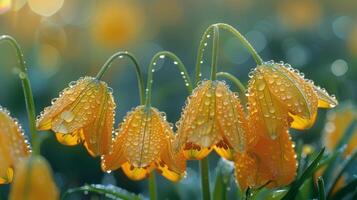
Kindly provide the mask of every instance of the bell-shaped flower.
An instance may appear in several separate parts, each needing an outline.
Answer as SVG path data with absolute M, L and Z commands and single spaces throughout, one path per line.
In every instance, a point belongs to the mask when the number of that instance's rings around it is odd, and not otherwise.
M 16 167 L 16 172 L 9 196 L 9 200 L 25 200 L 23 199 L 32 200 L 38 200 L 42 199 L 55 200 L 59 200 L 59 192 L 53 178 L 52 172 L 49 165 L 45 159 L 40 156 L 32 156 L 32 157 L 24 159 L 19 162 Z
M 353 121 L 357 119 L 357 109 L 354 105 L 350 103 L 346 103 L 345 105 L 341 105 L 338 110 L 332 110 L 327 113 L 327 121 L 324 128 L 323 133 L 323 142 L 327 150 L 332 151 L 336 148 L 336 146 L 340 141 L 346 133 L 348 128 Z M 343 155 L 347 156 L 353 153 L 357 148 L 357 129 L 355 129 L 347 143 L 347 146 Z
M 59 98 L 52 101 L 52 105 L 46 108 L 37 119 L 37 128 L 40 130 L 51 130 L 55 132 L 58 141 L 65 145 L 75 145 L 83 142 L 89 153 L 93 156 L 103 155 L 109 152 L 112 137 L 114 118 L 115 102 L 114 102 L 111 90 L 106 83 L 91 77 L 84 77 L 75 82 L 71 82 L 68 88 L 61 92 Z
M 244 151 L 247 140 L 254 139 L 249 134 L 248 124 L 242 107 L 239 99 L 235 93 L 231 92 L 226 84 L 220 81 L 212 81 L 208 80 L 203 82 L 196 88 L 188 99 L 180 120 L 176 125 L 178 129 L 175 144 L 176 151 L 183 151 L 186 158 L 191 159 L 201 159 L 208 155 L 213 148 L 219 155 L 232 161 L 234 153 Z
M 11 118 L 9 112 L 5 109 L 0 106 L 0 184 L 8 183 L 12 181 L 13 178 L 15 165 L 22 159 L 29 157 L 31 152 L 30 146 L 25 137 L 22 129 L 20 125 L 16 119 Z
M 327 108 L 331 108 L 337 105 L 337 101 L 334 96 L 328 95 L 326 91 L 314 85 L 312 81 L 304 79 L 303 75 L 296 70 L 292 68 L 287 64 L 280 64 L 272 62 L 268 62 L 257 67 L 251 74 L 248 89 L 250 114 L 251 120 L 256 121 L 255 126 L 255 130 L 266 132 L 272 139 L 276 138 L 278 133 L 282 132 L 286 127 L 286 119 L 288 123 L 288 126 L 299 130 L 308 129 L 314 124 L 317 114 L 317 107 Z
M 124 120 L 120 125 L 116 137 L 113 142 L 112 152 L 106 155 L 102 156 L 102 169 L 105 171 L 110 171 L 115 170 L 121 167 L 125 174 L 132 180 L 140 180 L 149 176 L 152 170 L 156 169 L 160 173 L 166 178 L 172 181 L 177 181 L 185 175 L 186 164 L 183 155 L 174 153 L 172 146 L 174 135 L 172 128 L 166 120 L 164 114 L 153 108 L 148 109 L 144 106 L 138 106 L 132 111 L 128 113 Z
M 253 188 L 258 188 L 265 185 L 269 188 L 271 188 L 288 185 L 293 181 L 296 175 L 297 164 L 296 155 L 294 149 L 294 145 L 287 130 L 283 131 L 285 132 L 280 133 L 278 137 L 274 140 L 267 137 L 258 137 L 256 142 L 252 145 L 248 147 L 247 151 L 243 153 L 238 153 L 235 161 L 236 173 L 236 178 L 239 185 L 242 190 L 246 190 L 248 187 Z

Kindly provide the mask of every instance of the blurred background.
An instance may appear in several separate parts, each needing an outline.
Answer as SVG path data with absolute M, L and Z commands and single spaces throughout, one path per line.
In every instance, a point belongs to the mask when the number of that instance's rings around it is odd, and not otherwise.
M 138 58 L 145 75 L 151 58 L 157 51 L 168 50 L 173 52 L 181 58 L 193 79 L 197 48 L 201 37 L 206 28 L 212 23 L 225 22 L 235 27 L 244 34 L 264 60 L 284 61 L 303 72 L 307 78 L 314 80 L 315 84 L 323 86 L 331 93 L 336 95 L 339 101 L 357 101 L 357 0 L 336 0 L 301 0 L 297 1 L 279 0 L 260 1 L 254 0 L 116 0 L 0 0 L 0 34 L 7 34 L 16 38 L 23 48 L 28 67 L 38 113 L 72 81 L 84 76 L 95 76 L 102 64 L 116 51 L 127 50 L 133 53 Z M 62 191 L 88 183 L 114 184 L 136 193 L 148 194 L 146 181 L 134 182 L 126 178 L 120 170 L 107 174 L 100 171 L 100 160 L 91 158 L 82 146 L 68 147 L 60 145 L 50 132 L 42 145 L 42 153 L 49 161 L 54 171 L 56 182 Z M 153 105 L 166 113 L 169 121 L 173 123 L 179 119 L 182 107 L 188 94 L 178 71 L 170 60 L 158 64 L 158 68 L 163 68 L 154 75 Z M 0 104 L 9 109 L 14 117 L 18 118 L 27 130 L 27 121 L 23 96 L 20 83 L 14 72 L 17 60 L 13 50 L 6 44 L 0 44 Z M 116 127 L 126 113 L 139 104 L 135 73 L 129 61 L 122 59 L 115 62 L 103 79 L 113 88 L 117 106 Z M 248 72 L 255 67 L 255 63 L 247 51 L 231 35 L 222 32 L 220 41 L 219 70 L 230 72 L 246 83 L 248 79 Z M 179 199 L 198 198 L 200 194 L 199 181 L 197 173 L 197 162 L 190 160 L 188 172 L 189 176 L 178 184 L 172 184 L 158 176 L 161 198 Z M 294 139 L 301 138 L 308 144 L 320 144 L 320 136 L 325 120 L 325 111 L 320 111 L 316 125 L 306 133 L 293 134 Z M 210 58 L 209 50 L 203 60 L 203 77 L 208 78 Z M 218 159 L 213 154 L 210 158 L 212 176 Z M 0 195 L 6 195 L 9 186 L 0 186 Z M 71 199 L 84 199 L 81 195 L 73 195 Z M 197 187 L 181 187 L 190 184 Z

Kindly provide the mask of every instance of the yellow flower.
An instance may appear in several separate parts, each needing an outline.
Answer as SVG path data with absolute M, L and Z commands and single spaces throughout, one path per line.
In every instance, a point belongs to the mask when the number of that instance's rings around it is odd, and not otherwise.
M 254 129 L 265 133 L 273 139 L 277 137 L 279 133 L 283 132 L 287 127 L 291 127 L 295 129 L 302 130 L 310 128 L 314 124 L 317 114 L 317 107 L 330 108 L 337 106 L 337 101 L 333 96 L 329 96 L 325 90 L 314 85 L 311 81 L 304 79 L 302 75 L 296 70 L 287 65 L 268 62 L 256 68 L 252 73 L 248 88 L 248 95 L 250 119 L 255 123 L 252 123 Z
M 11 118 L 9 112 L 0 106 L 0 184 L 8 183 L 12 181 L 14 172 L 14 167 L 20 160 L 29 156 L 31 152 L 29 144 L 25 138 L 24 134 L 19 123 L 15 119 Z
M 247 139 L 251 140 L 254 136 L 248 136 L 249 132 L 243 110 L 238 97 L 221 81 L 205 81 L 197 87 L 189 98 L 186 106 L 183 111 L 181 118 L 177 125 L 178 130 L 177 137 L 175 144 L 175 149 L 179 151 L 183 150 L 185 157 L 189 159 L 201 159 L 208 155 L 213 148 L 214 148 L 219 155 L 232 161 L 234 152 L 240 152 L 245 150 L 245 144 Z
M 21 160 L 16 167 L 16 172 L 13 184 L 12 185 L 9 197 L 9 200 L 21 200 L 25 199 L 30 200 L 37 200 L 42 199 L 55 200 L 59 199 L 59 193 L 52 176 L 52 173 L 49 165 L 45 159 L 40 156 L 35 156 L 25 159 Z
M 120 124 L 118 132 L 113 144 L 112 153 L 102 156 L 102 169 L 105 171 L 115 170 L 121 167 L 125 174 L 131 179 L 136 180 L 140 180 L 147 177 L 154 168 L 165 177 L 172 181 L 177 181 L 184 176 L 186 167 L 183 155 L 173 153 L 172 142 L 174 138 L 174 135 L 171 127 L 163 115 L 157 109 L 153 108 L 148 109 L 144 106 L 138 106 L 132 112 L 128 113 L 123 122 Z
M 327 121 L 325 125 L 323 136 L 323 142 L 326 147 L 328 151 L 333 151 L 343 136 L 346 130 L 353 120 L 357 119 L 357 111 L 356 107 L 351 104 L 347 104 L 344 106 L 340 107 L 340 109 L 335 111 L 330 111 L 327 115 Z M 357 149 L 357 129 L 355 129 L 350 139 L 345 150 L 344 155 L 346 156 L 350 155 L 353 151 Z
M 115 103 L 111 92 L 106 83 L 91 77 L 80 78 L 77 82 L 70 83 L 70 87 L 61 92 L 60 97 L 54 100 L 51 106 L 46 108 L 37 121 L 37 128 L 40 130 L 50 130 L 50 129 L 56 133 L 57 140 L 64 145 L 75 145 L 83 142 L 89 153 L 93 156 L 103 155 L 109 152 L 112 137 L 114 118 Z
M 318 107 L 329 108 L 336 106 L 337 102 L 335 98 L 328 95 L 326 91 L 313 85 L 312 81 L 305 80 L 299 72 L 286 65 L 268 62 L 256 68 L 250 75 L 251 79 L 248 88 L 248 114 L 249 126 L 256 137 L 247 144 L 246 152 L 237 154 L 236 159 L 236 175 L 238 183 L 243 190 L 249 187 L 255 188 L 270 183 L 266 186 L 270 188 L 283 186 L 287 185 L 293 181 L 295 177 L 297 164 L 294 146 L 288 131 L 290 127 L 300 130 L 310 128 L 315 121 Z

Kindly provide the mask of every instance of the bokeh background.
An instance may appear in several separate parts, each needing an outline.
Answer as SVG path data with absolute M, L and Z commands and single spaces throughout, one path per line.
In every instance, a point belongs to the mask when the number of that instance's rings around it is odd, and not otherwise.
M 94 76 L 108 57 L 119 50 L 127 50 L 136 55 L 145 73 L 151 58 L 157 51 L 170 50 L 180 57 L 193 77 L 197 49 L 201 35 L 211 23 L 224 22 L 235 27 L 243 33 L 256 49 L 263 59 L 288 62 L 331 93 L 335 94 L 339 101 L 357 101 L 357 1 L 353 0 L 301 0 L 297 1 L 283 0 L 271 0 L 267 1 L 251 0 L 80 0 L 0 0 L 0 34 L 8 34 L 16 38 L 23 48 L 28 67 L 38 113 L 72 81 L 86 75 Z M 147 194 L 147 181 L 133 182 L 126 178 L 120 170 L 107 174 L 101 172 L 99 159 L 89 157 L 82 146 L 72 147 L 61 146 L 50 133 L 42 132 L 48 135 L 42 146 L 42 153 L 49 161 L 54 171 L 56 182 L 62 191 L 88 183 L 114 184 L 136 193 Z M 158 68 L 163 68 L 155 74 L 153 97 L 153 105 L 166 113 L 169 121 L 173 123 L 178 120 L 187 95 L 184 85 L 178 71 L 171 62 L 166 61 L 158 64 Z M 17 117 L 27 130 L 27 121 L 21 85 L 14 72 L 17 61 L 13 50 L 7 44 L 0 44 L 0 104 L 10 110 L 13 116 Z M 115 62 L 104 78 L 113 89 L 117 104 L 116 125 L 120 122 L 125 114 L 139 103 L 135 74 L 130 62 L 124 59 Z M 218 71 L 230 72 L 246 83 L 248 79 L 248 73 L 255 65 L 254 60 L 232 35 L 221 33 Z M 158 176 L 161 198 L 179 199 L 198 198 L 200 194 L 199 180 L 197 173 L 197 162 L 189 161 L 188 177 L 178 184 L 172 184 Z M 294 138 L 301 138 L 308 144 L 320 144 L 320 136 L 325 120 L 325 112 L 321 110 L 316 125 L 305 133 L 294 134 Z M 204 77 L 208 78 L 210 55 L 207 50 L 203 61 Z M 218 159 L 213 155 L 210 157 L 212 177 Z M 0 197 L 5 197 L 9 186 L 0 186 Z M 80 195 L 73 195 L 72 199 L 90 198 Z

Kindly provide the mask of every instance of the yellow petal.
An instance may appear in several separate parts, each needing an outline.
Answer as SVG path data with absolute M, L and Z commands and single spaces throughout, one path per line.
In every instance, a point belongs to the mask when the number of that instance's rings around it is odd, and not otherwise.
M 59 193 L 57 188 L 53 179 L 52 172 L 46 160 L 39 156 L 35 156 L 35 157 L 24 159 L 19 162 L 16 168 L 16 172 L 9 196 L 9 200 L 22 200 L 24 199 L 31 200 L 48 199 L 55 200 L 59 199 Z
M 12 119 L 8 111 L 0 106 L 0 184 L 8 183 L 12 181 L 13 175 L 13 169 L 16 164 L 21 159 L 25 158 L 29 156 L 31 152 L 29 144 L 25 138 L 24 134 L 19 123 L 18 123 L 16 119 Z
M 57 133 L 56 134 L 56 138 L 61 144 L 71 146 L 76 145 L 82 142 L 83 138 L 83 130 L 81 129 L 78 131 L 76 131 L 72 133 L 67 134 Z
M 122 169 L 126 176 L 132 180 L 138 181 L 148 177 L 153 168 L 150 165 L 143 168 L 139 167 L 135 167 L 131 165 L 127 162 L 122 165 Z

